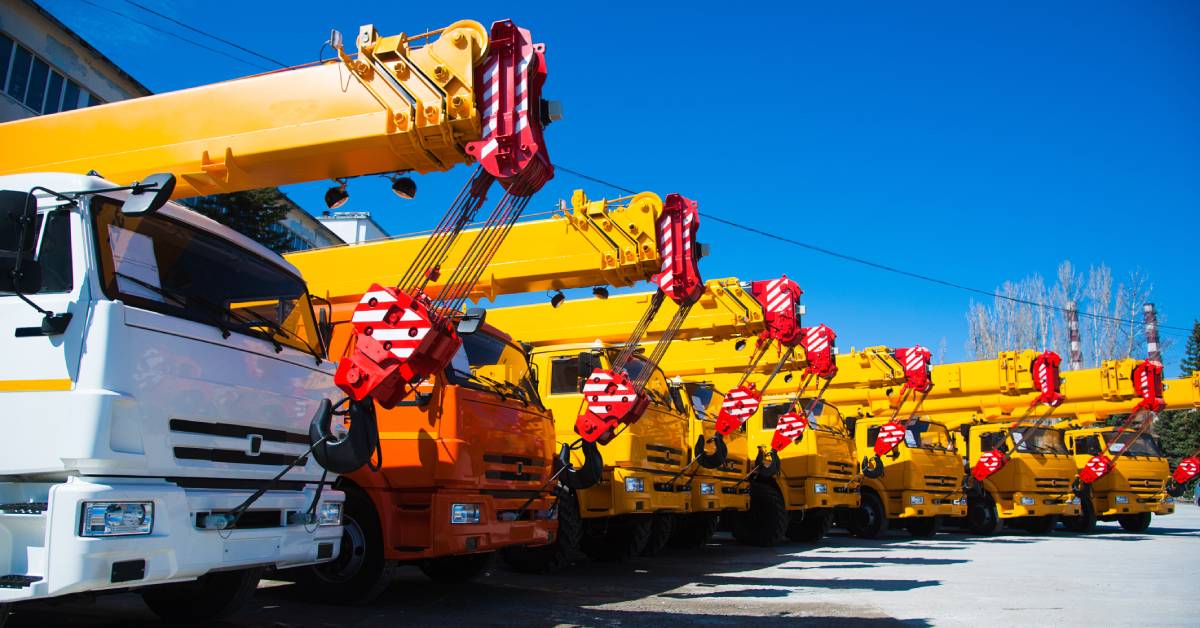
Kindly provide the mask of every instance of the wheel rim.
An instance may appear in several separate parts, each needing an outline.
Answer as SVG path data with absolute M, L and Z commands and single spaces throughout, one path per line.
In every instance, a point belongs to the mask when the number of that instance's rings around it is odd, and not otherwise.
M 873 506 L 867 506 L 865 503 L 861 509 L 863 516 L 863 526 L 864 530 L 872 530 L 878 520 L 878 514 Z
M 329 582 L 340 583 L 348 581 L 358 574 L 361 569 L 366 557 L 366 537 L 361 527 L 353 517 L 345 516 L 343 522 L 343 532 L 341 540 L 341 551 L 333 561 L 314 567 L 314 572 L 322 579 Z

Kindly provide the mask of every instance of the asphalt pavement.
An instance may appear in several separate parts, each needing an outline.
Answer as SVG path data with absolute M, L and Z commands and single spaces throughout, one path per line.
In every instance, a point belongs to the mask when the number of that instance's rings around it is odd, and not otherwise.
M 827 626 L 1200 626 L 1200 508 L 1181 504 L 1176 515 L 1155 518 L 1147 533 L 1126 533 L 1114 523 L 1101 523 L 1096 534 L 1076 535 L 1061 530 L 1042 538 L 1012 531 L 986 538 L 946 532 L 929 539 L 914 539 L 901 530 L 876 541 L 859 540 L 837 530 L 816 547 L 791 544 L 769 549 L 741 546 L 723 534 L 705 548 L 614 564 L 581 562 L 557 576 L 534 576 L 512 573 L 496 563 L 476 582 L 456 586 L 436 585 L 407 567 L 382 599 L 365 607 L 340 607 L 302 598 L 291 584 L 266 580 L 247 609 L 226 625 L 233 626 L 447 626 L 499 625 L 546 626 L 764 626 L 813 624 Z M 7 628 L 59 625 L 104 626 L 162 626 L 134 594 L 17 607 Z

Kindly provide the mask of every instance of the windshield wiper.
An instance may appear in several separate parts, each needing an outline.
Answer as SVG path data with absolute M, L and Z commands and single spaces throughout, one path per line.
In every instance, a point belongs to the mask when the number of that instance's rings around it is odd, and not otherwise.
M 277 322 L 267 318 L 252 310 L 246 310 L 245 313 L 253 316 L 253 320 L 245 322 L 247 324 L 260 323 L 271 329 L 274 333 L 269 338 L 275 345 L 278 352 L 282 351 L 282 345 L 274 338 L 274 334 L 290 337 L 295 339 L 305 346 L 307 350 L 317 361 L 318 366 L 321 362 L 321 356 L 316 349 L 311 346 L 305 339 L 285 328 Z M 231 308 L 229 311 L 230 315 L 241 318 L 243 315 L 242 311 L 235 313 Z
M 175 302 L 176 307 L 187 308 L 194 299 L 199 305 L 205 305 L 210 311 L 206 317 L 212 325 L 220 331 L 223 338 L 227 338 L 231 335 L 231 331 L 225 323 L 222 316 L 218 316 L 214 313 L 213 308 L 201 299 L 188 295 L 182 295 L 173 291 L 169 291 L 144 280 L 114 270 L 115 276 L 131 281 L 155 293 L 164 298 Z
M 504 390 L 502 385 L 498 381 L 482 376 L 470 371 L 464 371 L 455 367 L 451 367 L 452 372 L 469 380 L 480 384 L 484 386 L 491 392 L 495 393 L 503 399 L 507 399 L 508 395 Z

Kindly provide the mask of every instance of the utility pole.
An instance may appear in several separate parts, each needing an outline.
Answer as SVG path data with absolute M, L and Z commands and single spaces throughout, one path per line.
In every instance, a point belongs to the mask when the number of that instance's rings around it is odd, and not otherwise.
M 1161 354 L 1155 305 L 1152 303 L 1146 303 L 1143 307 L 1143 315 L 1147 348 L 1147 356 L 1150 361 L 1161 365 Z
M 1070 370 L 1078 370 L 1082 369 L 1082 360 L 1077 303 L 1073 300 L 1068 302 L 1066 315 L 1067 319 L 1070 348 L 1069 367 Z

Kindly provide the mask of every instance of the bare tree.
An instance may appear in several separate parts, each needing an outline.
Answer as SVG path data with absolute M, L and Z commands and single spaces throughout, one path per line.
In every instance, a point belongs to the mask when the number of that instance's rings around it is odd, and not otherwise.
M 1069 303 L 1075 302 L 1080 313 L 1085 367 L 1095 367 L 1101 360 L 1145 355 L 1145 340 L 1140 321 L 1141 305 L 1151 299 L 1153 286 L 1147 275 L 1139 269 L 1133 270 L 1123 282 L 1114 282 L 1111 269 L 1104 264 L 1089 267 L 1086 274 L 1080 272 L 1068 261 L 1063 261 L 1057 268 L 1055 285 L 1047 286 L 1043 277 L 1036 273 L 1017 281 L 1007 281 L 999 287 L 990 305 L 972 301 L 967 310 L 968 333 L 967 349 L 978 359 L 994 358 L 999 351 L 1030 348 L 1054 350 L 1064 356 L 1070 354 L 1065 312 Z

